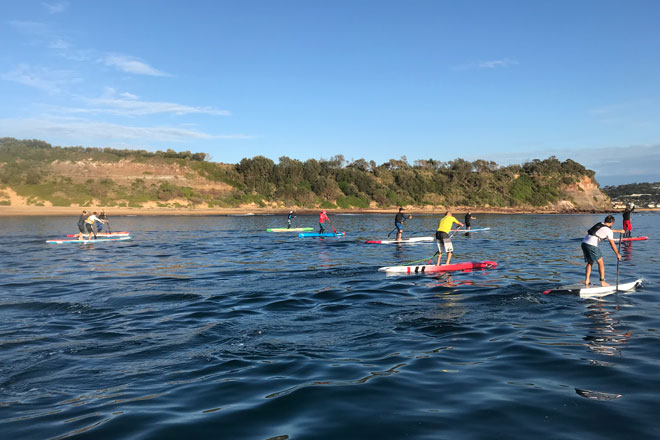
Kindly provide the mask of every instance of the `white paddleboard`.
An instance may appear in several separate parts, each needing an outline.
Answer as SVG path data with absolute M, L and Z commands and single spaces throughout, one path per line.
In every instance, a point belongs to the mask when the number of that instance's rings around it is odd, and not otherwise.
M 544 291 L 543 294 L 558 293 L 567 293 L 579 295 L 582 298 L 596 298 L 608 295 L 620 291 L 632 291 L 641 285 L 643 280 L 641 278 L 633 281 L 628 280 L 618 283 L 618 291 L 616 283 L 613 283 L 609 286 L 605 286 L 595 285 L 587 286 L 583 283 L 574 284 L 572 285 L 562 286 Z
M 435 240 L 435 237 L 427 236 L 429 237 L 415 237 L 405 238 L 401 240 L 368 240 L 364 243 L 373 244 L 389 244 L 402 243 L 412 243 L 429 242 Z

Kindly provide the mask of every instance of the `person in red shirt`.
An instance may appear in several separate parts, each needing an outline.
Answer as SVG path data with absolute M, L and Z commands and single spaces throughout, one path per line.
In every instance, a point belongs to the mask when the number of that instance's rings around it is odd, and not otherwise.
M 322 210 L 320 214 L 319 221 L 319 227 L 320 225 L 319 233 L 323 234 L 325 230 L 324 226 L 324 222 L 326 221 L 330 224 L 331 224 L 329 219 L 326 214 L 326 210 Z

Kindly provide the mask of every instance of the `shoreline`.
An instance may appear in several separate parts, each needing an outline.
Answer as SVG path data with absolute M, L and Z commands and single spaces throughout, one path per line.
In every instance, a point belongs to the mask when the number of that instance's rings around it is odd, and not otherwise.
M 19 216 L 78 216 L 83 209 L 91 212 L 105 210 L 107 215 L 114 216 L 130 215 L 151 216 L 189 216 L 222 215 L 287 215 L 291 208 L 260 208 L 250 207 L 228 208 L 153 208 L 101 207 L 57 207 L 35 206 L 0 206 L 0 217 Z M 451 208 L 453 213 L 463 213 L 469 210 L 474 214 L 595 214 L 618 213 L 621 210 L 599 210 L 569 211 L 541 209 L 502 208 L 457 206 Z M 398 213 L 398 208 L 388 208 L 384 209 L 327 209 L 329 214 L 383 214 L 392 215 Z M 416 208 L 404 208 L 407 215 L 442 215 L 447 211 L 444 209 Z M 317 209 L 300 209 L 294 210 L 297 215 L 317 215 L 322 208 Z M 660 211 L 660 208 L 635 209 L 639 212 L 646 211 L 651 212 Z

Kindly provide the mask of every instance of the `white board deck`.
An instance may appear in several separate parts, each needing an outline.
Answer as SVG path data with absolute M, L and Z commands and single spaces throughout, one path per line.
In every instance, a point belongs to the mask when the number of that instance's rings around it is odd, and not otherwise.
M 398 244 L 427 242 L 434 241 L 436 237 L 428 236 L 423 237 L 416 237 L 404 238 L 401 240 L 368 240 L 364 243 L 375 244 L 393 244 L 400 243 Z
M 612 294 L 618 291 L 632 291 L 641 285 L 643 280 L 643 279 L 620 281 L 618 285 L 618 290 L 615 282 L 608 286 L 593 285 L 589 288 L 582 283 L 577 283 L 572 285 L 562 286 L 542 292 L 545 294 L 554 293 L 565 293 L 576 294 L 583 298 L 596 298 Z

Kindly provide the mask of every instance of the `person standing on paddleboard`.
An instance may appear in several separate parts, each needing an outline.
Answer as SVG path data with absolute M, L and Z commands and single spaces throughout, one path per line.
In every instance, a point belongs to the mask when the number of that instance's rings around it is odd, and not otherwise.
M 403 212 L 403 208 L 401 207 L 400 207 L 398 212 L 395 217 L 395 226 L 397 230 L 397 235 L 395 240 L 400 241 L 402 237 L 402 223 L 406 221 L 406 217 Z M 412 215 L 408 215 L 408 219 L 412 219 Z
M 631 235 L 632 228 L 631 221 L 631 215 L 634 210 L 634 206 L 631 202 L 631 204 L 627 206 L 622 214 L 623 218 L 624 237 L 630 237 Z
M 83 210 L 78 220 L 77 225 L 80 232 L 78 235 L 80 240 L 81 238 L 82 240 L 82 236 L 85 232 L 85 221 L 88 216 L 86 210 Z
M 320 225 L 319 233 L 321 234 L 325 232 L 324 223 L 326 220 L 329 224 L 330 222 L 330 221 L 326 214 L 326 210 L 322 210 L 320 214 L 319 221 L 319 227 Z
M 602 286 L 610 286 L 605 281 L 604 271 L 605 271 L 602 253 L 598 246 L 599 242 L 607 239 L 611 247 L 617 256 L 618 261 L 622 258 L 614 242 L 613 232 L 624 233 L 624 230 L 612 230 L 611 228 L 615 221 L 613 215 L 609 215 L 605 218 L 603 223 L 598 223 L 588 230 L 587 234 L 583 240 L 581 246 L 586 264 L 585 275 L 585 285 L 589 285 L 592 267 L 595 262 L 598 266 L 600 281 Z
M 444 217 L 440 221 L 436 233 L 436 241 L 438 252 L 437 266 L 441 266 L 441 259 L 443 251 L 447 253 L 447 259 L 445 265 L 449 264 L 453 254 L 453 245 L 449 233 L 453 224 L 457 224 L 463 227 L 463 223 L 459 222 L 456 218 L 452 216 L 451 212 L 447 211 Z
M 476 218 L 471 216 L 471 212 L 469 209 L 465 216 L 465 228 L 466 230 L 470 230 L 471 228 L 471 220 Z
M 97 237 L 97 229 L 96 222 L 105 223 L 107 220 L 102 220 L 97 217 L 97 213 L 93 211 L 93 214 L 89 215 L 85 220 L 85 224 L 88 234 L 87 240 L 90 240 L 93 233 L 95 240 Z
M 289 215 L 288 216 L 288 224 L 287 229 L 290 229 L 291 227 L 292 219 L 296 217 L 293 211 L 290 211 Z
M 103 223 L 101 223 L 108 219 L 107 218 L 105 213 L 103 209 L 100 214 L 96 217 L 98 217 L 100 221 L 96 223 L 97 228 L 97 232 L 101 232 L 103 228 Z

